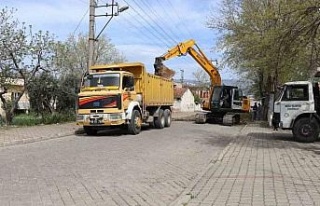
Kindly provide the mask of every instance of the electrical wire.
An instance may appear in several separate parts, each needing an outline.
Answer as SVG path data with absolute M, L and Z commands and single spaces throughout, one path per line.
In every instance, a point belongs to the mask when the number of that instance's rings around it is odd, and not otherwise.
M 139 38 L 144 42 L 151 42 L 153 45 L 157 45 L 159 48 L 163 48 L 163 44 L 164 45 L 168 44 L 161 38 L 160 38 L 152 32 L 148 32 L 148 31 L 147 27 L 145 26 L 143 26 L 144 30 L 147 31 L 147 32 L 145 32 L 130 20 L 134 18 L 127 18 L 124 14 L 123 18 L 126 20 L 122 22 L 124 22 L 128 25 L 130 25 L 132 29 L 133 27 L 134 29 L 133 31 L 137 34 L 139 35 L 135 36 Z M 161 45 L 157 40 L 155 43 L 154 39 L 155 38 L 161 42 Z M 128 14 L 132 17 L 133 17 L 132 14 Z M 143 36 L 147 39 L 143 39 L 142 37 Z
M 75 33 L 79 28 L 83 20 L 88 13 L 89 11 L 89 10 L 88 8 L 80 20 L 78 24 L 72 34 L 73 37 Z
M 151 12 L 146 12 L 142 7 L 141 5 L 136 2 L 136 0 L 132 0 L 145 15 L 153 22 L 156 27 L 157 25 L 158 30 L 159 28 L 161 32 L 163 32 L 164 35 L 170 40 L 174 43 L 176 43 L 176 40 L 169 35 L 166 31 L 167 30 L 163 29 L 161 25 L 158 25 L 160 24 L 156 21 L 155 21 L 153 17 L 149 14 Z M 153 8 L 151 7 L 152 8 L 147 8 L 149 9 Z
M 141 17 L 142 20 L 150 26 L 150 30 L 152 30 L 157 33 L 156 34 L 162 38 L 167 41 L 170 39 L 174 42 L 176 41 L 169 36 L 168 35 L 166 36 L 161 32 L 158 31 L 156 27 L 147 20 L 140 12 L 136 9 L 135 8 L 132 4 L 129 4 L 127 0 L 122 0 L 127 3 L 134 12 L 137 13 L 138 16 Z M 142 11 L 145 13 L 146 13 L 143 9 Z M 173 44 L 171 43 L 173 42 L 169 43 L 169 45 Z M 145 14 L 148 16 L 150 15 Z M 140 9 L 141 11 L 141 6 Z M 151 18 L 150 16 L 149 18 Z M 139 5 L 138 6 L 139 8 Z
M 153 16 L 159 21 L 154 20 L 154 18 L 151 19 L 160 27 L 160 28 L 164 33 L 172 39 L 174 43 L 177 43 L 179 38 L 176 34 L 176 32 L 173 32 L 170 26 L 168 25 L 171 25 L 173 21 L 168 20 L 167 18 L 163 18 L 157 11 L 153 9 L 153 5 L 149 4 L 151 3 L 144 0 L 141 0 L 142 4 L 146 7 L 144 8 L 148 8 L 148 14 L 153 14 Z M 161 25 L 162 22 L 164 24 L 166 28 L 164 30 Z M 165 9 L 164 8 L 165 13 L 167 13 Z
M 172 9 L 178 18 L 184 26 L 184 31 L 187 31 L 190 37 L 192 37 L 191 31 L 190 31 L 188 26 L 186 24 L 184 20 L 183 22 L 183 19 L 179 14 L 173 5 L 170 0 L 165 0 L 167 1 L 169 6 L 171 6 Z M 161 1 L 157 0 L 158 3 Z

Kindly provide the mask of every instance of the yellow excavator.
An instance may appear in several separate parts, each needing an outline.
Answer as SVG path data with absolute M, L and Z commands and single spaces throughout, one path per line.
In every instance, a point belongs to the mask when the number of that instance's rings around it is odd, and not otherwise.
M 173 78 L 174 72 L 168 68 L 162 62 L 171 58 L 182 56 L 189 54 L 205 71 L 210 76 L 211 84 L 210 90 L 209 101 L 204 103 L 202 107 L 203 111 L 196 114 L 196 123 L 216 122 L 225 125 L 229 125 L 238 124 L 240 121 L 240 113 L 244 113 L 249 112 L 250 108 L 250 102 L 248 98 L 242 95 L 242 91 L 238 87 L 234 86 L 230 86 L 222 85 L 221 77 L 217 68 L 206 56 L 193 39 L 192 39 L 182 42 L 168 50 L 168 52 L 157 58 L 156 56 L 154 66 L 156 76 L 157 75 L 164 76 L 168 78 Z

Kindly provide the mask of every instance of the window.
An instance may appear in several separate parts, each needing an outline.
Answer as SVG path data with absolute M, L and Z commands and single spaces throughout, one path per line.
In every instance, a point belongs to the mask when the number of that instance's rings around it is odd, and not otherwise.
M 127 89 L 129 91 L 133 91 L 134 89 L 134 78 L 131 76 L 124 76 L 123 78 L 122 89 Z
M 18 92 L 12 92 L 11 95 L 11 100 L 13 101 L 17 99 L 19 97 L 20 93 Z
M 239 90 L 236 89 L 234 92 L 234 100 L 240 100 Z
M 85 86 L 88 87 L 101 87 L 114 86 L 119 87 L 120 83 L 120 74 L 95 74 L 93 75 L 89 75 L 89 76 L 85 78 Z
M 308 85 L 289 85 L 291 86 L 286 86 L 282 99 L 284 101 L 305 101 L 309 100 Z

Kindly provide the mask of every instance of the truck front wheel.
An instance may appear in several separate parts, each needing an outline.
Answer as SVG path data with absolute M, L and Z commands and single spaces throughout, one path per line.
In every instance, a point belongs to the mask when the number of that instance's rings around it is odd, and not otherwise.
M 155 117 L 154 120 L 154 124 L 156 128 L 160 129 L 164 128 L 165 124 L 165 120 L 164 113 L 163 109 L 160 109 L 158 115 L 158 117 Z
M 134 110 L 132 114 L 132 116 L 129 124 L 128 125 L 128 132 L 131 134 L 135 135 L 140 133 L 141 129 L 141 124 L 142 120 L 141 119 L 141 115 L 139 111 L 138 110 Z
M 319 133 L 319 127 L 318 123 L 315 119 L 305 118 L 299 118 L 295 123 L 292 130 L 294 138 L 295 138 L 299 141 L 304 142 L 313 142 L 318 139 Z

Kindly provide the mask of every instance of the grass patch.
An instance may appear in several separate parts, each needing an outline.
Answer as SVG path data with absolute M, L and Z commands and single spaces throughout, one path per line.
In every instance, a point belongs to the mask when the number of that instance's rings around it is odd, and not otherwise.
M 20 114 L 16 116 L 13 119 L 12 123 L 13 125 L 22 126 L 31 126 L 41 124 L 41 117 L 36 116 L 32 114 Z
M 62 113 L 46 114 L 42 116 L 44 117 L 34 114 L 20 114 L 14 117 L 12 123 L 13 125 L 20 126 L 30 126 L 42 124 L 54 124 L 68 122 L 75 121 L 76 118 L 74 113 L 72 112 L 65 112 L 67 113 Z

